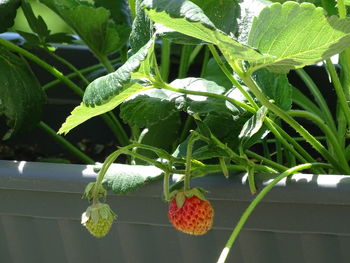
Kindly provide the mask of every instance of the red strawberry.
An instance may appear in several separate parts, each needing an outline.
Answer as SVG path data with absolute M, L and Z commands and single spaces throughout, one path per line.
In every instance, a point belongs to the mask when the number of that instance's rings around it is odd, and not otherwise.
M 195 195 L 190 194 L 189 196 L 182 192 L 178 192 L 172 200 L 169 205 L 168 212 L 168 216 L 169 220 L 175 228 L 185 233 L 195 235 L 202 235 L 208 232 L 211 228 L 213 223 L 214 211 L 209 201 L 205 200 Z

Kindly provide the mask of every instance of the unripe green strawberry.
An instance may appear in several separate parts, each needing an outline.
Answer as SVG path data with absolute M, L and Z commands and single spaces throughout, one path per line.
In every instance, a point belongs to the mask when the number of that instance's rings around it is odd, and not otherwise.
M 185 233 L 195 235 L 202 235 L 208 232 L 211 228 L 213 223 L 214 211 L 209 201 L 203 199 L 195 195 L 189 196 L 182 192 L 176 194 L 175 198 L 173 198 L 169 205 L 168 210 L 168 216 L 169 220 L 175 228 Z M 179 206 L 179 199 L 184 199 L 185 199 L 181 201 Z
M 116 214 L 111 210 L 108 204 L 98 203 L 97 203 L 88 207 L 86 211 L 82 214 L 82 218 L 81 222 L 87 229 L 92 235 L 98 238 L 104 237 L 109 231 L 111 227 L 113 222 L 116 218 Z

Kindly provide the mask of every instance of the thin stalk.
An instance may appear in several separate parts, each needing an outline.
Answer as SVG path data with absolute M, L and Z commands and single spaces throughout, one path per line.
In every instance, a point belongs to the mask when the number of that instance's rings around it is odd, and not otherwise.
M 240 232 L 249 217 L 256 207 L 275 185 L 285 178 L 289 176 L 302 170 L 308 169 L 313 166 L 322 165 L 317 163 L 305 163 L 307 164 L 302 164 L 289 169 L 284 172 L 278 176 L 270 183 L 265 187 L 261 191 L 256 197 L 250 204 L 241 217 L 233 231 L 230 236 L 226 244 L 224 249 L 222 251 L 217 263 L 224 263 L 226 260 L 230 251 Z
M 171 173 L 167 172 L 164 174 L 163 181 L 163 193 L 165 201 L 169 202 L 170 200 L 169 184 L 170 174 Z
M 57 134 L 53 129 L 43 122 L 42 121 L 39 123 L 39 127 L 52 137 L 55 141 L 62 145 L 67 150 L 77 157 L 82 161 L 87 164 L 93 164 L 95 163 L 94 160 L 81 151 L 76 147 L 68 141 L 63 137 Z
M 17 52 L 37 64 L 50 73 L 55 77 L 60 80 L 64 83 L 72 90 L 81 97 L 83 97 L 84 91 L 77 85 L 68 78 L 62 73 L 55 68 L 50 65 L 36 56 L 22 48 L 17 46 L 14 44 L 6 40 L 0 38 L 0 44 L 6 47 L 15 52 Z M 103 119 L 112 130 L 116 137 L 120 142 L 121 144 L 125 144 L 123 137 L 119 134 L 124 134 L 120 129 L 121 125 L 116 125 L 113 119 L 111 119 L 105 115 L 101 115 Z
M 250 94 L 246 91 L 244 89 L 239 82 L 235 79 L 230 71 L 223 62 L 220 57 L 215 47 L 211 44 L 208 45 L 208 46 L 216 62 L 220 68 L 224 73 L 229 80 L 230 80 L 232 84 L 238 88 L 243 95 L 248 101 L 252 106 L 252 107 L 256 109 L 260 108 L 258 106 L 253 99 Z
M 289 168 L 285 166 L 275 162 L 269 159 L 249 150 L 246 150 L 245 152 L 247 156 L 248 156 L 255 159 L 260 161 L 270 166 L 280 172 L 283 172 Z
M 347 14 L 347 10 L 346 8 L 345 1 L 343 0 L 337 0 L 338 13 L 340 18 L 346 18 Z
M 92 71 L 96 70 L 103 67 L 103 65 L 101 64 L 97 64 L 78 70 L 83 74 L 88 73 Z M 56 79 L 54 80 L 49 82 L 42 86 L 42 89 L 45 91 L 52 87 L 53 87 L 61 83 L 61 81 L 60 79 Z M 65 76 L 70 79 L 76 77 L 78 74 L 75 72 L 68 74 Z M 120 60 L 119 58 L 115 59 L 110 62 L 114 63 Z
M 264 94 L 260 90 L 252 78 L 248 75 L 237 72 L 241 77 L 258 100 L 272 112 L 274 113 L 282 119 L 287 123 L 294 129 L 303 137 L 326 159 L 331 163 L 332 163 L 335 168 L 342 172 L 346 171 L 340 166 L 338 162 L 320 142 L 314 137 L 302 126 L 284 111 L 274 104 L 272 104 Z
M 186 119 L 184 124 L 179 138 L 179 142 L 183 142 L 185 139 L 193 123 L 193 119 L 189 114 Z
M 299 76 L 304 82 L 314 97 L 321 110 L 326 121 L 330 127 L 333 131 L 334 132 L 336 132 L 336 125 L 335 125 L 333 117 L 325 100 L 317 86 L 311 78 L 306 72 L 304 69 L 297 69 L 296 72 Z
M 193 145 L 194 143 L 197 139 L 194 133 L 192 133 L 188 141 L 187 147 L 186 158 L 185 176 L 184 179 L 184 191 L 186 191 L 190 190 L 191 169 L 191 167 L 192 162 L 191 161 L 192 157 Z
M 277 156 L 277 162 L 279 163 L 283 163 L 283 151 L 282 147 L 281 142 L 280 140 L 276 140 L 275 144 Z M 281 126 L 281 124 L 280 120 L 276 120 L 276 124 L 279 126 Z
M 73 82 L 69 79 L 61 72 L 44 61 L 26 50 L 4 39 L 0 38 L 0 45 L 4 46 L 11 50 L 20 54 L 32 61 L 47 71 L 55 77 L 63 82 L 77 94 L 80 96 L 83 96 L 83 91 Z
M 170 61 L 170 52 L 171 44 L 169 40 L 165 39 L 162 40 L 161 51 L 161 59 L 160 70 L 160 74 L 163 80 L 163 81 L 168 82 L 169 77 Z
M 306 111 L 298 110 L 292 110 L 287 112 L 289 115 L 295 117 L 299 117 L 308 119 L 314 122 L 325 134 L 331 143 L 335 152 L 337 158 L 340 163 L 341 166 L 349 173 L 350 173 L 350 168 L 348 163 L 346 159 L 345 152 L 343 151 L 341 146 L 337 138 L 328 125 L 324 123 L 324 121 L 316 115 Z
M 190 63 L 189 65 L 189 60 L 192 48 L 192 46 L 186 45 L 185 44 L 182 48 L 181 53 L 179 69 L 178 76 L 179 79 L 183 78 L 186 76 Z
M 83 81 L 85 85 L 89 85 L 90 81 L 83 75 L 81 71 L 77 69 L 74 65 L 62 57 L 58 55 L 53 52 L 52 52 L 46 47 L 43 49 L 51 56 L 61 63 L 66 66 L 71 70 Z
M 100 55 L 95 53 L 95 54 L 101 63 L 102 63 L 109 73 L 111 73 L 115 71 L 115 70 L 112 64 L 108 58 L 107 56 Z
M 206 46 L 205 48 L 204 55 L 202 63 L 202 67 L 200 75 L 200 77 L 203 77 L 206 71 L 208 63 L 210 57 L 210 53 L 208 48 Z
M 346 97 L 340 81 L 334 66 L 330 59 L 328 59 L 326 60 L 326 64 L 327 70 L 328 70 L 332 80 L 340 105 L 343 112 L 347 121 L 348 126 L 350 126 L 350 109 L 346 99 Z
M 197 56 L 201 50 L 203 46 L 204 45 L 196 45 L 194 49 L 192 51 L 189 58 L 189 65 L 191 65 L 192 64 L 194 60 Z

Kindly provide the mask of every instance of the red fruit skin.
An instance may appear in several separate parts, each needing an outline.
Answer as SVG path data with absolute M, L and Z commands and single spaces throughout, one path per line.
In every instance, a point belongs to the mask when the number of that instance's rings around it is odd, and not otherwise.
M 178 208 L 175 197 L 170 203 L 168 209 L 168 218 L 169 220 L 175 228 L 185 233 L 193 235 L 202 235 L 208 232 L 212 228 L 214 213 L 214 211 L 209 201 L 199 199 L 196 195 L 191 197 L 186 197 L 185 201 L 182 207 Z

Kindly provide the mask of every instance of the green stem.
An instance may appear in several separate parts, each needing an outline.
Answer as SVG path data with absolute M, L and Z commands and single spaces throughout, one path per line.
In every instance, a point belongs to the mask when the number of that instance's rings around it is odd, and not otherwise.
M 323 114 L 323 116 L 330 127 L 333 131 L 334 132 L 336 132 L 336 125 L 335 125 L 333 117 L 325 100 L 317 86 L 307 73 L 306 73 L 304 69 L 297 69 L 296 72 L 299 76 L 304 82 L 314 97 L 321 110 Z
M 210 53 L 208 48 L 206 46 L 205 48 L 204 55 L 202 63 L 202 67 L 200 75 L 200 77 L 203 77 L 206 71 L 208 63 L 210 57 Z
M 347 11 L 346 6 L 344 0 L 337 0 L 338 13 L 340 18 L 346 18 L 347 14 Z
M 25 57 L 32 61 L 50 73 L 55 77 L 63 82 L 77 94 L 82 97 L 83 93 L 82 89 L 69 79 L 61 72 L 44 61 L 26 50 L 14 44 L 9 41 L 0 38 L 0 45 L 4 46 L 11 50 L 11 51 L 19 53 Z
M 285 166 L 275 162 L 269 159 L 249 150 L 246 150 L 245 153 L 250 157 L 260 161 L 264 163 L 281 172 L 282 172 L 288 169 L 289 168 Z
M 192 51 L 189 57 L 189 62 L 188 62 L 190 66 L 192 64 L 194 60 L 197 56 L 201 50 L 203 46 L 204 45 L 196 45 L 194 49 Z M 203 64 L 202 65 L 203 67 Z
M 82 161 L 87 164 L 93 164 L 95 163 L 93 159 L 92 159 L 68 141 L 63 137 L 57 134 L 53 129 L 43 122 L 42 121 L 39 123 L 39 127 L 51 136 L 52 138 L 75 156 L 77 157 Z
M 170 174 L 171 173 L 167 172 L 164 174 L 163 183 L 163 193 L 165 201 L 169 202 L 170 200 L 169 184 Z
M 109 73 L 111 73 L 115 71 L 115 70 L 112 64 L 108 58 L 107 56 L 98 54 L 95 53 L 95 54 L 101 63 L 102 63 Z
M 339 164 L 337 160 L 333 158 L 333 157 L 321 143 L 314 137 L 302 126 L 284 111 L 274 104 L 272 104 L 264 94 L 260 90 L 252 78 L 248 75 L 237 72 L 258 100 L 272 112 L 274 113 L 282 119 L 287 123 L 301 135 L 310 144 L 326 159 L 331 163 L 332 163 L 335 168 L 342 172 L 346 172 Z
M 229 80 L 230 80 L 232 84 L 238 88 L 243 95 L 248 101 L 252 106 L 253 108 L 257 109 L 259 108 L 257 104 L 254 101 L 250 94 L 246 91 L 244 89 L 238 81 L 234 78 L 232 74 L 226 66 L 220 57 L 215 47 L 211 44 L 208 45 L 208 46 L 215 60 L 220 68 L 224 73 Z
M 330 59 L 327 59 L 326 62 L 326 66 L 329 73 L 331 77 L 338 99 L 341 108 L 344 114 L 347 121 L 348 126 L 350 126 L 350 108 L 347 102 L 345 94 L 338 76 L 334 66 Z
M 135 10 L 136 3 L 135 5 L 136 0 L 128 0 L 129 5 L 131 14 L 132 15 L 132 19 L 134 20 L 136 16 L 136 8 Z
M 184 181 L 184 191 L 186 191 L 190 190 L 191 169 L 191 167 L 192 162 L 191 161 L 192 157 L 193 145 L 197 138 L 195 133 L 192 133 L 189 138 L 187 146 L 186 159 L 186 165 Z
M 192 48 L 192 46 L 186 45 L 185 44 L 182 48 L 180 60 L 180 62 L 178 76 L 179 79 L 183 78 L 186 76 L 190 63 L 189 65 L 189 60 Z
M 171 45 L 169 40 L 165 39 L 162 40 L 161 51 L 161 59 L 160 70 L 160 74 L 163 80 L 163 81 L 168 82 L 169 77 L 170 61 L 170 51 Z
M 225 262 L 230 251 L 241 230 L 249 217 L 256 207 L 275 185 L 285 178 L 299 171 L 311 168 L 312 166 L 321 165 L 316 163 L 305 163 L 307 164 L 302 164 L 289 169 L 284 172 L 278 176 L 270 183 L 265 187 L 261 191 L 256 197 L 250 204 L 241 217 L 233 231 L 230 236 L 226 244 L 224 249 L 222 251 L 217 263 L 223 263 Z
M 78 76 L 79 76 L 81 80 L 86 84 L 84 85 L 89 85 L 90 81 L 83 75 L 81 71 L 77 69 L 74 65 L 62 57 L 49 50 L 46 46 L 44 49 L 50 56 L 51 56 L 64 65 L 65 65 L 71 70 Z
M 324 121 L 316 115 L 306 111 L 298 110 L 292 110 L 287 112 L 289 115 L 295 117 L 300 117 L 308 119 L 314 122 L 325 134 L 331 143 L 333 147 L 338 160 L 339 161 L 341 166 L 348 172 L 346 173 L 350 173 L 350 168 L 345 156 L 345 154 L 341 147 L 337 138 L 328 125 L 324 123 Z
M 22 48 L 17 46 L 14 44 L 10 42 L 0 38 L 0 45 L 2 45 L 6 47 L 15 52 L 17 52 L 29 59 L 46 70 L 58 79 L 62 81 L 64 83 L 70 88 L 77 94 L 81 97 L 83 97 L 84 91 L 62 73 L 47 63 L 31 53 Z M 123 133 L 120 129 L 121 125 L 116 125 L 113 120 L 106 116 L 107 115 L 102 115 L 103 119 L 112 130 L 122 145 L 123 143 L 123 138 L 118 134 L 123 134 Z M 124 134 L 126 134 L 125 131 Z
M 79 70 L 80 73 L 85 74 L 103 67 L 103 65 L 101 64 L 97 64 Z M 44 91 L 48 90 L 48 89 L 57 85 L 61 83 L 61 81 L 60 79 L 56 79 L 47 83 L 43 86 L 42 87 Z M 70 79 L 76 77 L 78 74 L 75 72 L 69 74 L 65 76 Z M 113 63 L 116 62 L 120 60 L 119 58 L 112 60 Z

